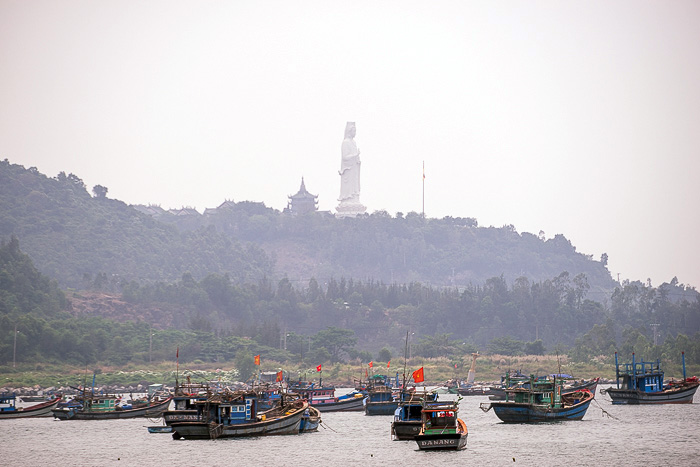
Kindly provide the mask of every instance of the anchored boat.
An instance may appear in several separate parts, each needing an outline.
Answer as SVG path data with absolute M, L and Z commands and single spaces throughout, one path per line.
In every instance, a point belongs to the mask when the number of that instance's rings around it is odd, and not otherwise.
M 174 439 L 210 439 L 253 436 L 299 434 L 302 419 L 309 405 L 307 401 L 283 396 L 279 405 L 268 411 L 257 414 L 257 393 L 253 391 L 239 391 L 215 394 L 203 401 L 196 401 L 197 420 L 175 422 L 171 423 Z
M 615 355 L 617 386 L 600 392 L 610 396 L 613 404 L 657 404 L 680 403 L 691 403 L 700 383 L 697 377 L 686 377 L 684 351 L 682 355 L 683 380 L 664 383 L 664 373 L 661 367 L 660 361 L 653 362 L 635 361 L 635 353 L 632 354 L 632 363 L 619 364 L 617 351 Z
M 595 396 L 588 388 L 569 393 L 562 392 L 563 380 L 555 378 L 551 380 L 540 381 L 531 376 L 528 386 L 522 385 L 506 389 L 506 401 L 495 401 L 480 404 L 480 408 L 487 413 L 492 407 L 498 418 L 507 423 L 527 423 L 572 420 L 578 420 L 582 419 Z
M 16 398 L 15 394 L 5 394 L 0 396 L 0 419 L 21 418 L 32 417 L 51 416 L 52 409 L 55 408 L 61 399 L 60 395 L 49 400 L 27 407 L 16 407 Z

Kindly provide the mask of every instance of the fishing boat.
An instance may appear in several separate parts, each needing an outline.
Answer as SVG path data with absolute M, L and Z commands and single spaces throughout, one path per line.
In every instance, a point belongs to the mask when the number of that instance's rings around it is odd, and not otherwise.
M 588 380 L 583 379 L 579 380 L 574 379 L 572 376 L 563 374 L 552 374 L 548 376 L 537 377 L 536 380 L 539 381 L 551 380 L 555 378 L 561 380 L 562 384 L 561 394 L 572 393 L 586 389 L 595 394 L 600 378 L 598 377 Z M 504 377 L 500 387 L 492 387 L 489 393 L 489 400 L 505 400 L 506 390 L 517 385 L 527 388 L 529 384 L 529 378 L 520 374 L 513 378 L 508 376 Z M 460 395 L 466 395 L 461 390 Z
M 288 389 L 289 393 L 297 394 L 308 401 L 310 405 L 322 412 L 349 411 L 360 411 L 364 410 L 363 400 L 367 394 L 356 390 L 341 396 L 335 396 L 335 387 L 331 386 L 317 386 L 313 383 L 305 383 L 297 382 L 290 385 Z
M 397 408 L 394 413 L 394 419 L 391 426 L 391 433 L 392 439 L 399 440 L 413 440 L 420 431 L 422 424 L 421 412 L 425 401 L 434 402 L 438 400 L 438 394 L 434 391 L 418 390 L 411 388 L 401 392 L 400 400 Z
M 391 388 L 383 385 L 372 386 L 368 391 L 367 397 L 364 401 L 365 405 L 364 407 L 366 415 L 392 415 L 396 410 L 398 408 L 399 400 L 395 395 Z
M 57 405 L 62 398 L 58 396 L 37 404 L 25 407 L 16 407 L 16 394 L 4 394 L 0 396 L 0 419 L 51 416 L 53 410 Z
M 467 443 L 468 430 L 464 421 L 457 417 L 459 407 L 457 401 L 446 401 L 444 402 L 424 402 L 421 412 L 421 428 L 419 433 L 414 438 L 420 450 L 459 450 L 465 448 Z
M 173 422 L 186 421 L 194 421 L 198 420 L 197 409 L 195 404 L 199 401 L 205 401 L 212 393 L 210 386 L 204 383 L 192 383 L 188 377 L 187 383 L 181 384 L 176 380 L 173 396 L 173 409 L 164 411 L 162 415 L 164 424 L 170 426 Z
M 85 393 L 64 403 L 51 410 L 54 418 L 61 420 L 94 420 L 117 419 L 143 417 L 156 418 L 161 416 L 168 408 L 172 400 L 172 396 L 164 399 L 155 398 L 139 404 L 122 404 L 123 398 L 117 395 L 91 394 Z
M 318 427 L 321 422 L 321 414 L 319 410 L 313 406 L 309 406 L 302 416 L 299 429 L 300 433 L 317 431 Z
M 507 423 L 527 423 L 572 420 L 578 420 L 582 419 L 595 396 L 591 391 L 584 389 L 569 393 L 562 393 L 563 381 L 557 378 L 544 380 L 538 380 L 532 375 L 528 385 L 520 385 L 506 389 L 506 401 L 495 401 L 480 404 L 480 408 L 485 412 L 493 408 L 498 418 Z
M 691 403 L 700 383 L 697 377 L 686 377 L 685 356 L 682 352 L 683 380 L 664 383 L 664 372 L 661 368 L 660 361 L 653 362 L 635 361 L 635 353 L 632 354 L 632 363 L 619 364 L 617 351 L 615 357 L 617 384 L 615 388 L 610 388 L 601 392 L 610 396 L 613 404 L 650 404 Z
M 257 409 L 257 391 L 241 391 L 231 392 L 225 391 L 213 395 L 206 400 L 194 402 L 198 412 L 197 420 L 176 422 L 171 423 L 173 439 L 209 439 L 275 435 L 299 434 L 301 421 L 309 405 L 306 400 L 283 396 L 279 405 L 265 412 L 258 414 Z

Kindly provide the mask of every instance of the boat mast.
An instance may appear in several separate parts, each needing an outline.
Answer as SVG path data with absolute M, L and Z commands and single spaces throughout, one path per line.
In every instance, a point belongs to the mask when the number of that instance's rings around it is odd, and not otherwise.
M 683 378 L 684 382 L 685 382 L 687 378 L 686 375 L 685 356 L 684 351 L 682 351 L 682 362 Z
M 475 379 L 475 370 L 476 360 L 479 356 L 478 351 L 476 353 L 472 353 L 472 361 L 471 366 L 468 372 L 467 381 L 468 384 L 473 384 Z
M 407 355 L 408 343 L 409 331 L 407 331 L 405 344 L 404 359 L 403 377 L 402 386 L 402 390 L 405 390 L 406 380 L 406 375 Z

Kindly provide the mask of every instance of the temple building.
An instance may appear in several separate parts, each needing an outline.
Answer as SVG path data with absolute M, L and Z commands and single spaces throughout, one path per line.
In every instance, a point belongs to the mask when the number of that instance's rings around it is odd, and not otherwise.
M 317 200 L 318 196 L 310 193 L 306 190 L 304 179 L 302 176 L 300 190 L 294 195 L 288 196 L 289 199 L 287 207 L 284 211 L 295 215 L 305 214 L 310 212 L 314 212 L 318 210 L 318 202 Z

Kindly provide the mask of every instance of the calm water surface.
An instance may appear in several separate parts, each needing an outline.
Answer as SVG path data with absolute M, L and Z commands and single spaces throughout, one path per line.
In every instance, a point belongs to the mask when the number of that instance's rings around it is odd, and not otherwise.
M 655 465 L 700 466 L 700 405 L 696 394 L 695 404 L 647 406 L 612 406 L 608 397 L 598 394 L 583 420 L 548 424 L 508 425 L 499 422 L 492 410 L 485 414 L 479 408 L 479 403 L 488 401 L 487 397 L 464 397 L 460 404 L 460 416 L 468 425 L 469 433 L 467 449 L 459 452 L 421 452 L 413 441 L 392 441 L 390 437 L 391 416 L 366 416 L 362 413 L 322 413 L 323 423 L 318 432 L 294 436 L 278 436 L 246 439 L 196 440 L 173 440 L 169 434 L 149 434 L 145 426 L 161 424 L 160 420 L 139 419 L 98 421 L 60 421 L 49 418 L 35 418 L 0 421 L 1 436 L 0 464 L 12 466 L 293 466 L 344 466 L 403 465 L 450 466 L 463 465 L 486 466 L 534 466 Z M 442 399 L 454 398 L 449 395 L 440 395 Z

